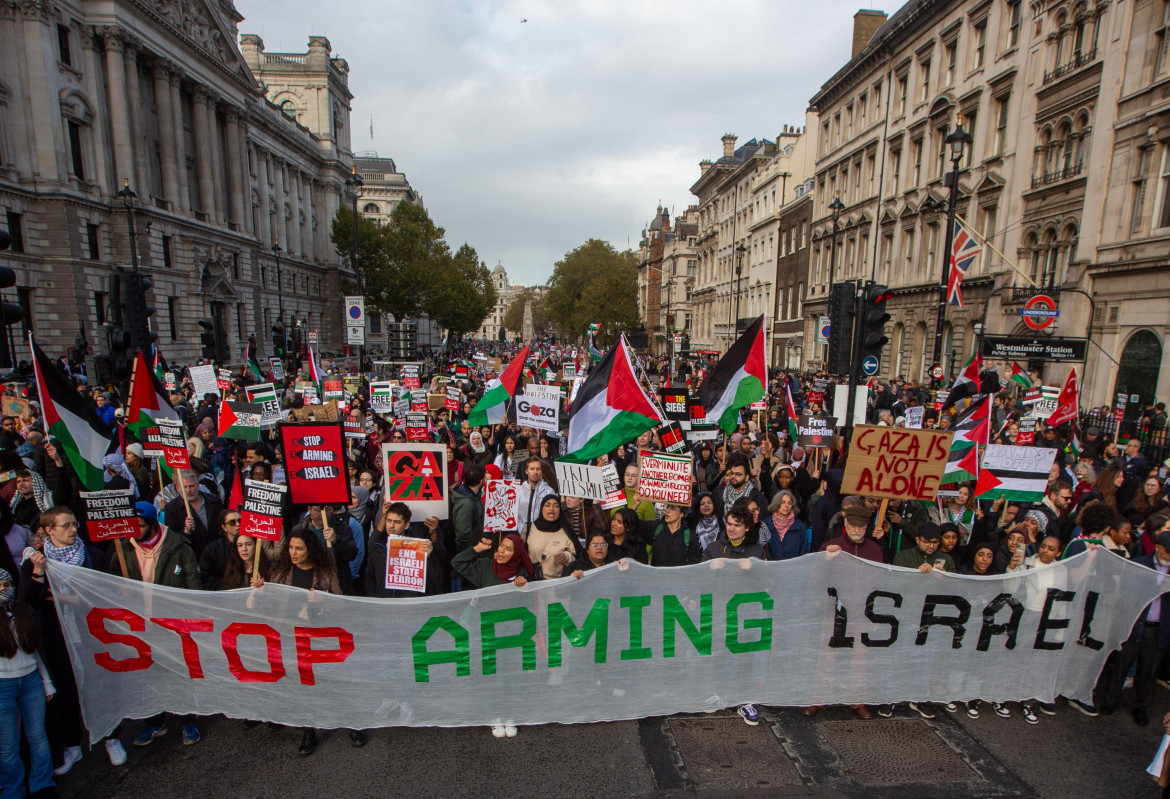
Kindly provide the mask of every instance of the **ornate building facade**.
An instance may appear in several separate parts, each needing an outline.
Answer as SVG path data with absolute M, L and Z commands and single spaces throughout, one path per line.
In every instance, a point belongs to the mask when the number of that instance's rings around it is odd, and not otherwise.
M 691 206 L 672 222 L 669 210 L 659 206 L 654 217 L 643 232 L 638 251 L 638 312 L 647 329 L 649 350 L 657 354 L 667 355 L 676 338 L 681 341 L 691 333 L 691 300 L 697 269 L 697 256 L 695 245 L 698 232 L 698 206 Z

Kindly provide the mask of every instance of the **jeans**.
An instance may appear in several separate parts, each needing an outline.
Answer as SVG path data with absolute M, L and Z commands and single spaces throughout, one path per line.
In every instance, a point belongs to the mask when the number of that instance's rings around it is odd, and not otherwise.
M 28 784 L 29 791 L 33 793 L 47 787 L 54 786 L 52 758 L 44 724 L 46 701 L 44 684 L 39 671 L 34 671 L 22 677 L 0 679 L 0 793 L 6 799 L 21 799 L 26 795 L 24 766 L 20 756 L 21 726 L 23 721 L 24 733 L 28 742 L 31 768 Z

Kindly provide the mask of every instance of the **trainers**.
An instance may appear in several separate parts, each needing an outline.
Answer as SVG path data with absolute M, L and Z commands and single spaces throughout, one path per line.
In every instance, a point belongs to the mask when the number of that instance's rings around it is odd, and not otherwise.
M 758 714 L 753 704 L 746 704 L 738 707 L 738 713 L 748 725 L 754 726 L 758 724 L 759 720 Z
M 917 713 L 924 719 L 935 719 L 935 714 L 928 705 L 909 702 L 909 708 Z
M 877 712 L 878 716 L 882 718 L 892 718 L 894 706 L 889 704 L 878 705 Z
M 506 732 L 504 724 L 493 724 L 491 728 L 492 733 L 494 737 L 498 738 L 502 738 L 506 737 Z
M 1021 710 L 1023 717 L 1028 724 L 1038 724 L 1039 719 L 1031 705 L 1022 705 Z
M 509 722 L 504 725 L 504 729 L 506 737 L 511 738 L 516 737 L 518 733 L 518 729 L 514 724 Z
M 1038 702 L 1036 707 L 1043 715 L 1054 716 L 1056 713 L 1056 707 L 1055 703 Z
M 1078 701 L 1070 699 L 1069 703 L 1083 714 L 1090 717 L 1096 717 L 1100 714 L 1095 706 Z
M 1011 716 L 1011 711 L 1006 704 L 993 702 L 992 706 L 996 715 L 1003 718 L 1007 718 Z
M 973 719 L 979 718 L 978 704 L 977 700 L 972 700 L 967 703 L 966 711 L 968 716 Z
M 80 746 L 65 747 L 63 764 L 59 767 L 53 770 L 53 774 L 59 776 L 66 774 L 72 769 L 74 765 L 82 759 L 83 755 L 82 750 Z
M 156 739 L 165 735 L 169 731 L 165 725 L 149 726 L 142 731 L 133 741 L 135 746 L 146 746 L 152 743 Z
M 959 709 L 958 703 L 954 702 L 946 702 L 943 707 L 949 713 L 957 713 Z
M 201 736 L 197 727 L 194 723 L 182 724 L 182 743 L 185 745 L 193 745 L 201 740 Z
M 126 763 L 127 759 L 127 754 L 120 740 L 114 738 L 110 738 L 105 740 L 105 747 L 111 764 L 115 766 L 120 766 Z

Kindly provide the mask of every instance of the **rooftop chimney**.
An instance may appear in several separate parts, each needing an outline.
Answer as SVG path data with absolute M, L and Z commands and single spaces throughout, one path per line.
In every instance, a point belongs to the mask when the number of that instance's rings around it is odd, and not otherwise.
M 735 148 L 735 144 L 737 140 L 737 136 L 733 134 L 726 134 L 722 137 L 723 149 L 723 157 L 730 157 L 734 155 Z
M 866 46 L 880 27 L 887 21 L 887 14 L 879 10 L 861 9 L 854 16 L 853 36 L 851 58 L 856 57 Z

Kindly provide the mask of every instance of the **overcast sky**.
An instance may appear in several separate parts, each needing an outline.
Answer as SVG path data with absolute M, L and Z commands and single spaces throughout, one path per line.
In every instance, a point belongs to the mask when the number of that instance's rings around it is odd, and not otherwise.
M 679 213 L 696 200 L 688 191 L 699 175 L 698 161 L 719 158 L 723 133 L 737 133 L 741 144 L 751 138 L 774 138 L 784 125 L 802 125 L 809 98 L 849 57 L 853 13 L 864 4 L 839 0 L 724 0 L 718 2 L 626 0 L 525 0 L 493 2 L 438 0 L 236 0 L 242 33 L 260 33 L 269 52 L 305 52 L 309 35 L 324 35 L 350 66 L 355 151 L 373 150 L 394 159 L 454 248 L 469 242 L 490 267 L 502 262 L 512 282 L 531 286 L 548 280 L 556 260 L 591 237 L 634 248 L 659 202 Z M 891 13 L 900 3 L 889 0 L 875 7 Z

